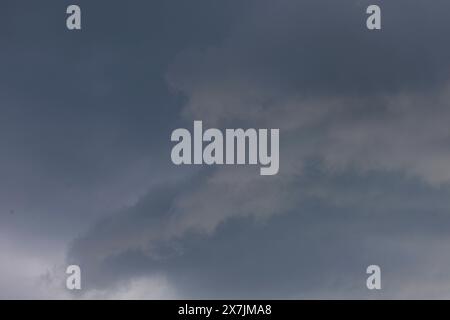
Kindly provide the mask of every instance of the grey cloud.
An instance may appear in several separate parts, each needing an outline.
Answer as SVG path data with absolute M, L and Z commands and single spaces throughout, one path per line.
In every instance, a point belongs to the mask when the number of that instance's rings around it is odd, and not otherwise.
M 189 54 L 181 54 L 170 70 L 169 77 L 174 86 L 191 95 L 198 88 L 216 86 L 220 88 L 232 85 L 250 91 L 253 86 L 281 94 L 299 93 L 306 96 L 317 95 L 325 96 L 394 93 L 400 90 L 431 89 L 448 80 L 449 63 L 447 59 L 450 47 L 445 39 L 448 29 L 446 13 L 450 8 L 446 1 L 436 1 L 431 5 L 422 1 L 399 1 L 381 4 L 383 11 L 383 32 L 369 32 L 365 27 L 365 10 L 371 1 L 292 1 L 286 0 L 275 3 L 271 1 L 259 1 L 250 13 L 238 22 L 224 41 L 212 47 Z
M 288 192 L 298 195 L 294 206 L 280 208 L 277 215 L 262 220 L 256 215 L 231 217 L 217 226 L 213 233 L 192 229 L 180 234 L 170 236 L 166 228 L 170 215 L 167 210 L 184 191 L 181 185 L 149 194 L 159 205 L 144 200 L 142 204 L 104 222 L 91 233 L 91 238 L 76 244 L 73 257 L 86 264 L 89 283 L 96 290 L 115 287 L 118 279 L 132 279 L 150 275 L 168 278 L 170 286 L 176 287 L 177 296 L 186 298 L 359 298 L 444 297 L 447 288 L 442 281 L 449 277 L 442 274 L 448 259 L 442 255 L 449 224 L 445 213 L 450 208 L 446 198 L 449 189 L 437 191 L 434 187 L 425 186 L 418 179 L 410 179 L 398 174 L 375 172 L 361 176 L 350 172 L 340 175 L 330 175 L 322 164 L 312 161 L 307 173 L 297 180 Z M 386 285 L 382 293 L 377 294 L 365 291 L 365 267 L 373 263 L 380 264 L 384 271 L 383 281 Z M 116 247 L 115 253 L 95 261 L 85 254 L 97 250 L 97 258 L 112 246 Z M 224 208 L 213 204 L 217 198 L 209 198 L 212 204 L 203 202 L 211 214 Z M 141 239 L 133 244 L 126 243 L 132 239 Z
M 0 150 L 0 232 L 15 240 L 15 247 L 19 252 L 29 240 L 36 252 L 51 250 L 39 242 L 50 242 L 65 246 L 94 222 L 108 214 L 136 202 L 152 185 L 180 177 L 180 172 L 171 173 L 166 154 L 170 151 L 165 139 L 179 120 L 174 116 L 180 108 L 180 99 L 172 94 L 163 77 L 169 63 L 180 50 L 190 44 L 209 43 L 221 35 L 223 26 L 229 19 L 229 4 L 218 5 L 203 0 L 194 5 L 177 1 L 135 1 L 131 5 L 120 1 L 77 1 L 82 8 L 83 29 L 82 33 L 70 33 L 65 28 L 65 9 L 72 1 L 6 1 L 2 3 L 0 26 L 1 49 L 0 56 Z M 0 291 L 1 296 L 30 297 L 34 290 L 26 285 L 27 280 L 17 267 L 17 275 L 0 275 L 0 282 L 6 277 L 15 279 L 17 290 L 13 291 L 2 285 Z M 43 265 L 59 264 L 61 259 L 43 255 Z M 1 252 L 2 261 L 6 261 L 11 251 Z M 198 9 L 201 5 L 208 14 Z
M 61 2 L 48 11 L 33 3 L 25 14 L 34 27 L 5 19 L 3 60 L 8 62 L 0 76 L 2 107 L 0 146 L 9 152 L 2 158 L 0 172 L 8 182 L 0 185 L 1 211 L 15 208 L 19 215 L 1 217 L 1 229 L 11 229 L 11 233 L 28 233 L 33 240 L 43 228 L 66 245 L 67 239 L 78 235 L 68 249 L 66 262 L 82 265 L 87 298 L 218 297 L 304 298 L 325 297 L 446 297 L 446 236 L 448 229 L 448 153 L 447 143 L 449 63 L 447 1 L 409 1 L 383 2 L 383 32 L 371 33 L 364 28 L 366 1 L 220 1 L 179 2 L 181 1 L 138 1 L 125 6 L 122 1 L 82 1 L 87 27 L 81 36 L 59 29 Z M 281 129 L 281 165 L 279 175 L 269 178 L 259 176 L 256 168 L 182 168 L 169 165 L 170 131 L 180 126 L 190 127 L 194 118 L 219 127 L 261 127 Z M 387 286 L 379 296 L 365 291 L 365 266 L 380 263 Z M 4 5 L 10 17 L 20 15 L 14 1 Z M 32 217 L 42 220 L 37 225 L 28 221 Z M 45 10 L 50 19 L 37 18 Z
M 183 112 L 184 120 L 204 119 L 209 125 L 278 127 L 282 133 L 281 171 L 278 177 L 265 181 L 249 169 L 219 169 L 188 182 L 192 187 L 163 198 L 150 191 L 148 196 L 164 199 L 164 205 L 153 205 L 144 200 L 138 207 L 101 224 L 75 243 L 73 258 L 86 259 L 94 252 L 103 257 L 88 269 L 99 271 L 91 280 L 105 286 L 121 271 L 126 278 L 138 274 L 163 273 L 176 284 L 182 295 L 190 297 L 312 297 L 373 297 L 364 291 L 364 266 L 377 261 L 387 269 L 387 277 L 392 285 L 382 296 L 389 297 L 440 295 L 445 291 L 434 274 L 424 281 L 419 275 L 430 266 L 425 259 L 439 256 L 438 252 L 423 253 L 420 248 L 431 246 L 445 237 L 437 221 L 446 229 L 447 187 L 435 188 L 449 181 L 444 166 L 448 158 L 446 142 L 448 62 L 445 55 L 449 48 L 445 40 L 445 4 L 424 8 L 421 2 L 407 3 L 416 9 L 413 14 L 404 12 L 402 1 L 385 6 L 384 31 L 378 34 L 368 34 L 363 25 L 364 2 L 352 2 L 342 5 L 325 1 L 304 2 L 280 1 L 275 5 L 271 2 L 260 2 L 234 26 L 223 42 L 207 48 L 190 49 L 180 54 L 169 70 L 167 78 L 172 87 L 188 99 Z M 404 19 L 416 17 L 420 12 L 433 13 L 433 23 L 412 24 Z M 316 160 L 324 170 L 312 179 L 307 179 L 314 170 L 307 164 Z M 354 170 L 363 181 L 346 186 Z M 411 292 L 413 285 L 425 287 L 423 291 Z M 409 277 L 402 274 L 403 266 L 410 270 Z M 399 185 L 395 181 L 420 180 Z M 329 179 L 334 176 L 342 177 L 333 183 Z
M 0 160 L 0 174 L 2 178 L 0 207 L 2 224 L 6 228 L 18 227 L 8 222 L 11 217 L 3 215 L 13 209 L 17 214 L 15 219 L 22 219 L 21 227 L 34 231 L 34 226 L 25 221 L 35 216 L 51 223 L 41 225 L 49 234 L 58 233 L 57 238 L 67 233 L 72 237 L 104 214 L 133 202 L 162 176 L 171 175 L 166 155 L 169 149 L 165 139 L 179 120 L 174 116 L 180 108 L 179 98 L 172 95 L 163 77 L 168 65 L 179 51 L 187 45 L 212 41 L 221 34 L 223 25 L 229 15 L 228 5 L 215 6 L 207 1 L 199 1 L 196 5 L 180 3 L 176 1 L 135 1 L 131 6 L 119 1 L 78 1 L 83 10 L 84 30 L 80 33 L 70 33 L 65 28 L 65 10 L 70 1 L 47 1 L 35 2 L 22 0 L 3 2 L 0 33 L 2 41 L 0 84 L 0 148 L 4 151 Z M 209 8 L 208 15 L 196 9 L 200 6 Z M 200 26 L 207 23 L 210 27 L 205 29 Z M 155 175 L 153 170 L 156 166 L 159 173 Z
M 405 2 L 383 5 L 383 31 L 369 33 L 363 23 L 365 2 L 332 3 L 327 1 L 307 1 L 303 2 L 281 1 L 275 5 L 270 1 L 259 3 L 251 14 L 239 24 L 223 43 L 204 50 L 183 52 L 171 67 L 167 77 L 170 84 L 187 97 L 188 101 L 183 112 L 186 120 L 203 119 L 211 125 L 232 126 L 254 126 L 280 128 L 285 142 L 284 168 L 289 174 L 298 173 L 300 165 L 294 164 L 309 156 L 321 156 L 333 167 L 352 165 L 365 169 L 405 170 L 421 177 L 431 183 L 446 183 L 449 178 L 445 169 L 449 157 L 447 141 L 449 67 L 447 58 L 450 48 L 444 39 L 448 29 L 445 22 L 446 3 L 429 6 L 421 1 Z M 403 9 L 406 5 L 415 9 L 407 12 Z

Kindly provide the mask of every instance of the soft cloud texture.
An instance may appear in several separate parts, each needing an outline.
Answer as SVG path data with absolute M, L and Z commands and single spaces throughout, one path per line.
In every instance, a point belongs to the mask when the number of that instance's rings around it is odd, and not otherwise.
M 222 42 L 204 49 L 187 49 L 176 58 L 167 75 L 168 84 L 187 99 L 182 113 L 187 125 L 198 118 L 211 126 L 280 128 L 282 139 L 280 174 L 274 178 L 258 177 L 252 168 L 221 168 L 209 170 L 168 191 L 150 192 L 138 205 L 102 223 L 74 246 L 74 257 L 100 257 L 101 268 L 109 268 L 106 263 L 116 263 L 125 267 L 127 258 L 143 259 L 144 270 L 152 270 L 165 273 L 178 280 L 179 290 L 189 297 L 253 297 L 368 297 L 363 287 L 365 266 L 376 261 L 387 268 L 386 282 L 393 284 L 384 291 L 383 297 L 405 297 L 438 296 L 445 291 L 437 278 L 418 279 L 413 276 L 430 269 L 420 248 L 430 246 L 443 237 L 432 225 L 424 228 L 424 221 L 430 219 L 430 212 L 446 212 L 448 205 L 445 196 L 449 179 L 446 168 L 450 155 L 446 125 L 449 120 L 448 60 L 444 57 L 449 47 L 443 40 L 444 29 L 436 28 L 445 18 L 441 7 L 427 7 L 425 12 L 433 13 L 434 22 L 420 25 L 421 33 L 411 33 L 411 24 L 403 24 L 401 4 L 387 6 L 383 33 L 373 35 L 360 27 L 362 2 L 339 6 L 330 2 L 261 1 L 234 26 Z M 218 259 L 216 255 L 229 256 L 228 262 L 215 273 L 204 267 Z M 234 229 L 228 223 L 245 225 L 240 242 L 234 243 Z M 202 247 L 205 240 L 215 250 L 204 249 L 204 257 L 191 251 Z M 426 193 L 418 192 L 414 201 L 407 196 L 423 183 Z M 393 182 L 391 175 L 403 182 L 398 190 L 387 186 Z M 439 251 L 431 250 L 428 259 L 436 259 Z M 412 272 L 408 277 L 399 274 L 404 267 Z M 147 198 L 164 199 L 162 203 L 148 202 Z M 261 233 L 267 233 L 270 244 L 261 239 Z M 283 233 L 289 240 L 276 244 Z M 184 273 L 193 275 L 194 281 L 187 281 Z M 240 246 L 244 253 L 237 255 L 232 254 Z M 317 177 L 309 177 L 312 168 L 317 172 Z M 356 174 L 351 185 L 347 186 L 349 177 Z M 276 233 L 271 230 L 277 223 L 281 225 Z M 414 2 L 418 9 L 425 9 L 423 4 Z M 412 292 L 411 286 L 426 287 Z M 258 246 L 268 247 L 267 251 L 256 250 Z M 207 281 L 201 272 L 211 275 Z M 400 221 L 409 221 L 406 228 Z M 191 240 L 197 234 L 201 239 Z M 286 224 L 297 227 L 291 230 Z
M 370 1 L 293 0 L 263 1 L 198 2 L 186 4 L 176 1 L 129 4 L 111 1 L 108 17 L 103 16 L 104 1 L 83 5 L 89 26 L 81 35 L 53 34 L 47 39 L 59 38 L 61 43 L 45 50 L 33 43 L 31 53 L 10 64 L 9 78 L 0 78 L 4 85 L 1 129 L 15 138 L 0 140 L 5 153 L 0 169 L 9 182 L 0 184 L 1 210 L 15 213 L 2 216 L 1 228 L 8 231 L 2 253 L 16 264 L 35 265 L 13 284 L 0 277 L 2 296 L 103 299 L 206 298 L 447 298 L 450 278 L 446 273 L 449 229 L 449 149 L 450 96 L 448 26 L 448 1 L 410 1 L 382 2 L 383 31 L 370 33 L 365 27 L 365 10 Z M 256 167 L 178 167 L 170 164 L 170 131 L 181 126 L 191 128 L 193 120 L 203 120 L 205 126 L 280 128 L 280 172 L 277 176 L 261 177 Z M 64 265 L 79 264 L 83 271 L 83 293 L 70 295 L 62 288 Z M 367 265 L 379 264 L 383 271 L 383 291 L 370 293 L 365 287 Z M 23 234 L 32 239 L 45 239 L 58 247 L 65 259 L 49 253 L 52 249 L 41 246 L 46 254 L 32 255 L 37 243 L 28 251 Z M 18 26 L 5 47 L 10 60 L 20 45 L 29 46 L 27 33 Z M 63 76 L 54 64 L 67 65 L 74 77 L 63 85 L 58 79 Z M 44 290 L 18 285 L 27 282 L 23 277 L 43 281 Z M 21 61 L 37 65 L 32 79 Z M 44 82 L 36 75 L 47 71 L 51 80 Z M 14 279 L 14 267 L 1 266 Z M 39 226 L 29 221 L 33 216 L 41 219 Z M 110 23 L 120 16 L 121 26 Z M 52 22 L 42 28 L 52 30 Z

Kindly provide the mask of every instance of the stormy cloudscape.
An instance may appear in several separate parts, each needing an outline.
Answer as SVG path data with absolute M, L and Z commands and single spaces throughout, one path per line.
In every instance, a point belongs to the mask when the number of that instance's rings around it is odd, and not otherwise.
M 0 12 L 0 299 L 45 299 L 312 298 L 450 298 L 450 75 L 450 3 L 446 0 L 369 0 L 210 0 L 58 1 L 2 0 Z M 194 120 L 201 120 L 206 128 L 278 128 L 280 132 L 280 170 L 275 176 L 261 176 L 256 166 L 175 166 L 171 160 L 171 132 L 179 127 L 191 130 Z M 65 289 L 66 267 L 73 264 L 81 266 L 83 290 L 74 293 Z M 76 2 L 82 9 L 82 30 L 66 30 L 66 7 Z M 382 271 L 382 291 L 366 289 L 366 267 L 379 264 Z M 382 30 L 368 30 L 366 8 L 375 3 L 382 9 Z

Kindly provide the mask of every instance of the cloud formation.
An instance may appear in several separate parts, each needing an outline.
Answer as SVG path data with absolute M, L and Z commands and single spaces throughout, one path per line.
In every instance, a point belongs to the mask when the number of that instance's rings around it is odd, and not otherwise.
M 46 129 L 38 125 L 26 102 L 10 100 L 2 110 L 11 119 L 1 128 L 13 132 L 21 121 L 29 127 L 10 143 L 14 154 L 3 159 L 5 175 L 14 165 L 25 169 L 29 155 L 36 158 L 34 169 L 20 177 L 18 187 L 28 184 L 32 198 L 47 199 L 45 205 L 33 203 L 21 210 L 48 211 L 47 221 L 60 209 L 62 222 L 69 218 L 83 222 L 63 243 L 68 246 L 66 262 L 82 266 L 85 289 L 79 298 L 389 298 L 446 297 L 449 277 L 445 274 L 448 229 L 449 159 L 450 46 L 447 41 L 449 1 L 409 1 L 383 2 L 383 31 L 370 33 L 365 27 L 365 8 L 373 1 L 246 1 L 230 1 L 217 7 L 204 1 L 181 8 L 179 1 L 131 6 L 123 29 L 115 29 L 118 39 L 105 32 L 106 21 L 95 26 L 90 38 L 106 37 L 100 45 L 92 46 L 92 56 L 84 50 L 93 44 L 73 39 L 87 59 L 78 61 L 71 70 L 89 85 L 69 84 L 78 97 L 60 113 L 48 97 L 55 89 L 54 82 L 28 94 L 43 106 L 38 114 Z M 170 165 L 170 131 L 180 126 L 191 127 L 193 120 L 202 120 L 206 126 L 225 128 L 250 127 L 280 129 L 280 172 L 277 176 L 261 177 L 254 167 L 181 168 Z M 374 262 L 382 267 L 385 286 L 380 294 L 365 290 L 365 268 Z M 151 24 L 161 35 L 140 24 L 143 12 L 156 12 Z M 17 100 L 20 81 L 13 77 L 8 92 Z M 122 5 L 114 2 L 110 19 L 123 12 Z M 0 189 L 16 197 L 20 192 L 3 183 Z M 58 270 L 50 272 L 51 283 L 58 283 Z M 73 186 L 68 192 L 59 187 L 69 180 Z M 92 13 L 100 11 L 101 5 L 91 5 Z M 41 147 L 28 147 L 47 140 Z M 59 121 L 45 121 L 51 115 Z M 41 194 L 35 191 L 42 182 Z M 54 133 L 69 132 L 60 137 Z

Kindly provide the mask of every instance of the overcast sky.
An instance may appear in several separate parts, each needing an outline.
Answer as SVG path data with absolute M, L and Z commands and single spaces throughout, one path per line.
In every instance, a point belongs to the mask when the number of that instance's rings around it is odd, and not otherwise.
M 450 298 L 450 45 L 449 0 L 399 0 L 395 1 L 357 0 L 152 0 L 115 1 L 2 0 L 0 6 L 0 298 L 106 299 L 233 298 Z M 260 176 L 256 166 L 194 167 L 172 165 L 170 133 L 180 127 L 191 129 L 194 120 L 202 120 L 205 128 L 280 128 L 280 172 L 274 176 Z M 83 291 L 74 295 L 65 289 L 65 269 L 70 263 L 81 266 Z M 66 30 L 66 7 L 76 2 L 82 9 L 82 31 Z M 366 27 L 366 7 L 378 3 L 382 10 L 382 31 L 369 31 Z M 366 268 L 373 263 L 382 269 L 382 291 L 366 290 Z

